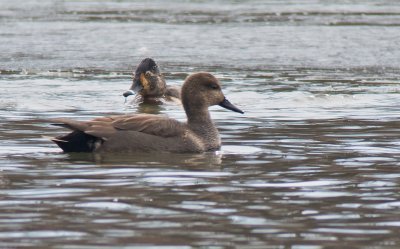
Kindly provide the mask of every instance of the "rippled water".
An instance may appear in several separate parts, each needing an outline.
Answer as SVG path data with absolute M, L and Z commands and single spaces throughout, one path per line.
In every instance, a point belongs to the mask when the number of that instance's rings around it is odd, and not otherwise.
M 400 112 L 400 5 L 394 1 L 208 1 L 41 1 L 2 1 L 0 12 L 0 248 L 149 248 L 153 247 L 182 248 L 398 248 L 400 244 L 400 129 L 398 123 Z M 137 113 L 162 113 L 181 120 L 186 118 L 180 105 L 140 106 L 124 101 L 122 94 L 130 86 L 132 69 L 146 55 L 158 61 L 169 85 L 180 85 L 188 74 L 197 71 L 210 71 L 221 80 L 225 93 L 232 102 L 245 111 L 244 116 L 215 107 L 210 108 L 224 144 L 219 152 L 199 154 L 65 154 L 47 138 L 66 132 L 63 128 L 53 126 L 46 120 L 56 117 L 69 117 L 82 120 L 110 114 Z

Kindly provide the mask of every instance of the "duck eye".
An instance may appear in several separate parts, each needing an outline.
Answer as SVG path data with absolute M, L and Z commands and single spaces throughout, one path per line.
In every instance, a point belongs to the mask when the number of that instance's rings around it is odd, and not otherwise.
M 216 90 L 220 88 L 218 86 L 214 84 L 210 84 L 209 86 L 210 88 Z

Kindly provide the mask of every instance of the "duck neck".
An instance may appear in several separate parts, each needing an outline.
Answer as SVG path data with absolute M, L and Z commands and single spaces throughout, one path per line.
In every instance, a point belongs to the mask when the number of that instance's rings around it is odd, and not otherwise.
M 208 124 L 212 124 L 213 126 L 213 120 L 212 122 L 210 114 L 207 108 L 185 108 L 185 110 L 187 114 L 188 120 L 188 124 L 191 126 L 207 126 Z
M 209 112 L 208 108 L 204 108 L 196 107 L 194 110 L 187 107 L 184 107 L 188 117 L 188 125 L 191 130 L 203 141 L 206 146 L 206 150 L 212 150 L 220 148 L 220 142 L 219 133 L 212 120 Z

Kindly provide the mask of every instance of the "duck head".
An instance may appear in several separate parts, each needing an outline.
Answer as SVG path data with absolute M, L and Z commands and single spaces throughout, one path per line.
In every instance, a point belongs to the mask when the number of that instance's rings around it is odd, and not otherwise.
M 186 112 L 197 112 L 192 109 L 202 109 L 204 110 L 213 105 L 218 105 L 232 111 L 241 113 L 243 114 L 244 112 L 229 102 L 222 92 L 220 83 L 214 76 L 209 73 L 204 72 L 200 72 L 188 76 L 184 83 L 182 87 L 181 96 L 182 102 Z
M 129 90 L 122 94 L 125 98 L 131 95 L 138 94 L 144 98 L 149 97 L 161 97 L 165 94 L 166 90 L 166 84 L 164 79 L 160 72 L 159 67 L 153 59 L 149 58 L 144 58 L 141 62 L 137 67 L 134 73 L 133 77 L 133 81 L 132 85 Z

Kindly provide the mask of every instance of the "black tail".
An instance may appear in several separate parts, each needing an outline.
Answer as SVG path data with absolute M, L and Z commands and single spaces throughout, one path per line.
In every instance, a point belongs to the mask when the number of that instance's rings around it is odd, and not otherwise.
M 65 152 L 92 152 L 99 146 L 100 146 L 103 141 L 99 138 L 84 133 L 84 132 L 76 130 L 66 135 L 62 135 L 57 137 L 51 140 L 54 142 Z

